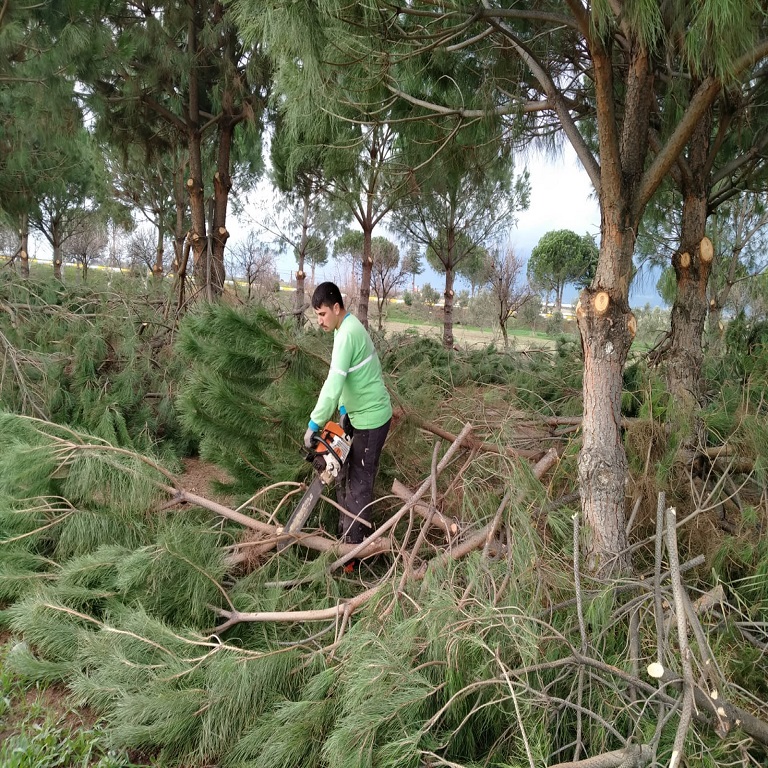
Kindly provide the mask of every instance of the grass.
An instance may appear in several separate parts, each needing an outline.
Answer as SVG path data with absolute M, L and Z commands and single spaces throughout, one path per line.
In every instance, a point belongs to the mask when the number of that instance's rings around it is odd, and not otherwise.
M 147 763 L 135 763 L 126 753 L 111 750 L 100 723 L 88 713 L 78 711 L 67 705 L 68 691 L 52 687 L 46 688 L 24 684 L 7 668 L 6 659 L 15 641 L 6 637 L 0 648 L 0 766 L 6 768 L 149 768 Z
M 394 323 L 407 325 L 418 328 L 443 328 L 442 311 L 439 307 L 431 310 L 423 305 L 412 307 L 392 304 L 388 307 L 384 324 L 386 329 L 388 324 Z M 463 309 L 457 307 L 454 311 L 454 331 L 464 330 L 488 335 L 489 341 L 500 335 L 497 327 L 476 325 L 465 321 L 465 313 Z M 536 330 L 525 327 L 514 327 L 514 320 L 508 324 L 508 333 L 510 338 L 515 337 L 548 340 L 553 339 L 552 335 L 542 330 Z M 378 317 L 374 310 L 369 315 L 369 321 L 372 327 L 376 326 Z

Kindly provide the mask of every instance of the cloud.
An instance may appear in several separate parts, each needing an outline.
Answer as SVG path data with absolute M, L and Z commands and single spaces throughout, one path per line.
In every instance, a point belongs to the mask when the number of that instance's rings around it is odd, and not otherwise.
M 517 225 L 511 234 L 511 240 L 521 256 L 527 259 L 531 251 L 546 232 L 559 229 L 569 229 L 581 235 L 586 232 L 598 238 L 600 230 L 600 212 L 591 182 L 569 144 L 561 150 L 557 158 L 547 157 L 537 154 L 530 157 L 527 162 L 531 180 L 531 199 L 529 208 L 519 213 Z

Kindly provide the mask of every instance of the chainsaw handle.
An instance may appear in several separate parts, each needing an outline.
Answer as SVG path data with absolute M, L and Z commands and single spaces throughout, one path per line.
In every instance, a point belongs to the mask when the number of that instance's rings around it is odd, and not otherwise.
M 306 454 L 306 460 L 311 462 L 318 455 L 317 446 L 321 444 L 330 452 L 333 453 L 333 450 L 326 440 L 324 440 L 320 431 L 316 431 L 310 438 L 312 447 Z
M 315 446 L 319 444 L 323 445 L 333 457 L 335 453 L 332 447 L 322 436 L 319 432 L 313 435 L 312 440 Z

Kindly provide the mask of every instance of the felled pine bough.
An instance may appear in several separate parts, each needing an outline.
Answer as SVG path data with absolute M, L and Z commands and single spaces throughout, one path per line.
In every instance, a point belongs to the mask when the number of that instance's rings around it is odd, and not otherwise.
M 384 580 L 352 598 L 339 602 L 330 608 L 304 611 L 268 612 L 245 612 L 216 608 L 216 613 L 226 620 L 214 630 L 220 632 L 242 622 L 310 622 L 336 620 L 346 621 L 349 616 L 376 595 L 388 582 Z M 341 567 L 351 559 L 361 557 L 371 552 L 370 548 L 380 546 L 383 535 L 392 529 L 412 510 L 417 510 L 421 498 L 434 483 L 435 479 L 450 462 L 471 432 L 471 425 L 467 423 L 430 475 L 405 502 L 402 507 L 365 541 L 358 545 L 336 545 L 340 554 L 339 558 L 328 567 L 332 571 Z M 502 510 L 509 499 L 508 493 L 494 520 L 462 541 L 453 543 L 451 547 L 436 556 L 435 560 L 442 561 L 461 558 L 477 549 L 486 548 L 497 533 Z M 539 460 L 532 470 L 534 476 L 540 479 L 546 471 L 556 463 L 559 454 L 552 448 Z M 420 568 L 410 571 L 408 578 L 419 580 L 425 577 L 428 563 L 424 562 Z M 307 539 L 302 538 L 298 541 L 303 544 Z

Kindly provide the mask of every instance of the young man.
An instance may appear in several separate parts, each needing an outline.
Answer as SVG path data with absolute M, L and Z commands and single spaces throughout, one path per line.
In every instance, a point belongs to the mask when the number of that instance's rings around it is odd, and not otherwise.
M 391 401 L 383 381 L 380 362 L 368 332 L 355 316 L 345 311 L 340 289 L 333 282 L 324 282 L 317 286 L 311 302 L 322 331 L 335 333 L 330 369 L 310 418 L 303 442 L 307 448 L 312 448 L 312 435 L 323 427 L 333 415 L 338 407 L 345 430 L 353 436 L 350 454 L 338 480 L 337 500 L 350 514 L 340 514 L 339 535 L 346 543 L 361 543 L 370 529 L 354 517 L 367 521 L 371 518 L 370 504 L 381 453 L 392 418 Z

